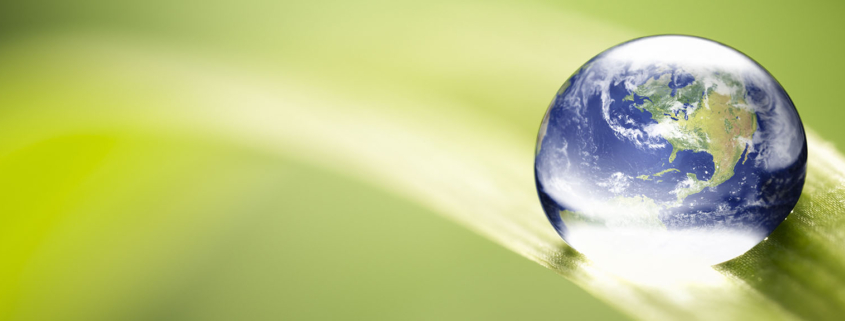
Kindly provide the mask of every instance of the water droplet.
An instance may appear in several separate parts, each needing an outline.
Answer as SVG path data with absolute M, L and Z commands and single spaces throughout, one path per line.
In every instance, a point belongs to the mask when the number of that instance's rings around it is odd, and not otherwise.
M 571 76 L 552 103 L 538 135 L 539 146 L 535 161 L 536 182 L 542 205 L 552 225 L 567 243 L 593 260 L 640 261 L 664 260 L 716 264 L 740 255 L 766 238 L 775 227 L 762 221 L 783 221 L 799 198 L 803 184 L 807 151 L 800 119 L 784 89 L 761 67 L 742 53 L 718 43 L 700 38 L 681 36 L 654 36 L 629 41 L 600 53 Z M 675 119 L 673 111 L 688 105 L 697 108 L 689 108 L 687 117 Z M 782 106 L 773 113 L 769 112 L 773 103 Z M 761 222 L 748 222 L 747 217 L 757 217 Z M 782 184 L 799 179 L 801 184 Z M 749 96 L 744 106 L 737 102 Z

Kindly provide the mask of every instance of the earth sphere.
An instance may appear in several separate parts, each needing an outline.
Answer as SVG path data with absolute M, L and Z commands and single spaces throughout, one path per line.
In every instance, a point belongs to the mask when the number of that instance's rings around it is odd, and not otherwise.
M 542 122 L 536 145 L 535 180 L 543 209 L 557 232 L 569 245 L 593 259 L 634 261 L 655 260 L 716 264 L 740 255 L 762 241 L 788 216 L 799 199 L 806 175 L 807 146 L 802 122 L 791 100 L 778 82 L 761 66 L 740 52 L 716 42 L 689 36 L 654 36 L 633 40 L 608 49 L 587 62 L 566 81 L 554 98 Z

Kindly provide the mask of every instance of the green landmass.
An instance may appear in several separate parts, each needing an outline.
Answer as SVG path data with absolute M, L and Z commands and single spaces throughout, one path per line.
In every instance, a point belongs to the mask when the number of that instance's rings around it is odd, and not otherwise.
M 672 151 L 668 159 L 669 164 L 673 163 L 679 151 L 706 152 L 712 159 L 715 168 L 709 180 L 700 180 L 695 173 L 687 173 L 687 178 L 676 187 L 677 201 L 672 206 L 677 206 L 688 196 L 700 192 L 706 188 L 717 186 L 734 176 L 734 166 L 738 163 L 757 128 L 756 114 L 746 107 L 744 86 L 728 74 L 718 72 L 707 79 L 700 77 L 690 85 L 676 90 L 674 96 L 669 85 L 672 75 L 666 74 L 656 79 L 652 78 L 634 91 L 635 95 L 648 98 L 634 107 L 650 112 L 657 125 L 656 131 L 672 145 Z M 658 229 L 666 229 L 659 217 L 660 210 L 665 207 L 646 197 L 640 195 L 631 197 L 618 196 L 595 208 L 578 211 L 560 211 L 561 219 L 569 226 L 585 225 L 613 227 L 646 227 Z M 635 177 L 649 182 L 671 172 L 681 172 L 676 168 L 669 168 L 650 175 L 644 174 Z M 623 99 L 633 101 L 633 94 Z
M 659 177 L 669 172 L 679 172 L 679 170 L 674 168 L 670 168 L 654 174 L 651 176 Z M 635 178 L 637 178 L 643 180 L 648 180 L 648 181 L 652 180 L 650 177 L 650 175 L 640 175 Z
M 672 172 L 681 172 L 677 169 L 673 168 L 669 168 L 669 169 L 664 170 L 660 172 L 654 174 L 653 176 L 655 176 L 659 177 L 667 173 Z
M 716 73 L 710 86 L 706 88 L 706 84 L 699 76 L 692 84 L 677 90 L 674 96 L 671 95 L 672 90 L 668 85 L 671 80 L 671 74 L 666 74 L 656 79 L 650 79 L 634 91 L 636 95 L 649 98 L 634 107 L 642 110 L 649 111 L 661 130 L 663 137 L 673 146 L 668 161 L 672 163 L 680 151 L 707 152 L 714 160 L 714 173 L 708 181 L 702 181 L 693 175 L 676 191 L 679 202 L 688 196 L 700 192 L 705 188 L 719 185 L 734 176 L 734 167 L 741 157 L 757 128 L 756 114 L 747 108 L 744 98 L 744 85 L 726 73 Z M 624 99 L 633 101 L 633 94 Z M 664 174 L 671 169 L 653 175 Z

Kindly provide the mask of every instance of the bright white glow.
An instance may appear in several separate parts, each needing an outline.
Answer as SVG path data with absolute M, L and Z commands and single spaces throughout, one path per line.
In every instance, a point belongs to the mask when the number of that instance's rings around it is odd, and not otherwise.
M 631 68 L 636 69 L 643 68 L 656 64 L 682 66 L 686 69 L 710 69 L 714 67 L 735 72 L 748 72 L 761 73 L 760 68 L 749 58 L 743 54 L 731 48 L 706 39 L 694 37 L 674 35 L 665 35 L 638 39 L 618 46 L 606 52 L 603 58 L 611 61 L 632 63 Z
M 567 242 L 594 261 L 604 265 L 617 265 L 622 264 L 629 267 L 639 264 L 647 264 L 643 267 L 672 266 L 678 265 L 705 266 L 717 264 L 738 256 L 752 248 L 763 239 L 766 235 L 756 235 L 747 231 L 734 231 L 726 229 L 667 231 L 660 231 L 631 228 L 607 228 L 584 225 L 570 225 Z
M 600 276 L 606 273 L 631 283 L 652 288 L 659 288 L 664 291 L 681 290 L 670 294 L 675 297 L 689 295 L 682 290 L 692 287 L 703 288 L 713 288 L 724 286 L 728 283 L 725 276 L 716 271 L 711 266 L 691 264 L 687 262 L 673 261 L 649 264 L 642 262 L 633 263 L 619 260 L 606 260 L 604 261 L 594 261 L 589 265 L 584 266 L 585 270 L 590 271 L 592 276 Z

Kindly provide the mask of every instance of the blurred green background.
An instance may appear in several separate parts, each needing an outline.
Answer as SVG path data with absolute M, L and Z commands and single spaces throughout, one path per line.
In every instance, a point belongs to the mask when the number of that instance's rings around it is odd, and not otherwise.
M 707 2 L 409 1 L 92 1 L 0 1 L 0 309 L 1 320 L 69 320 L 546 319 L 603 320 L 628 318 L 572 283 L 478 235 L 471 220 L 442 214 L 460 203 L 436 193 L 444 185 L 475 193 L 489 193 L 473 176 L 497 180 L 497 172 L 465 165 L 495 163 L 530 178 L 534 135 L 547 104 L 560 85 L 581 64 L 604 49 L 631 38 L 662 33 L 679 33 L 706 37 L 731 45 L 761 63 L 783 84 L 808 127 L 836 145 L 845 145 L 840 123 L 845 116 L 839 95 L 845 73 L 845 5 L 841 2 L 711 1 Z M 516 154 L 513 161 L 492 156 Z

